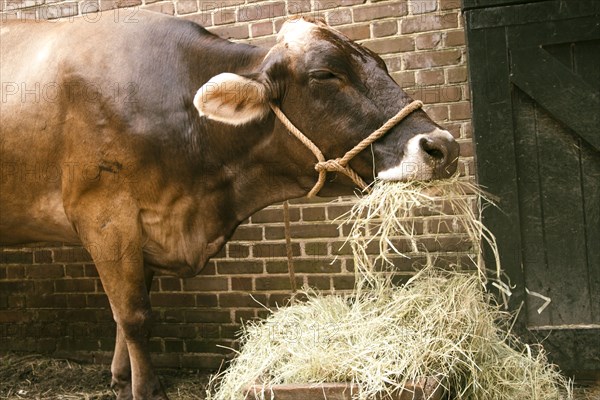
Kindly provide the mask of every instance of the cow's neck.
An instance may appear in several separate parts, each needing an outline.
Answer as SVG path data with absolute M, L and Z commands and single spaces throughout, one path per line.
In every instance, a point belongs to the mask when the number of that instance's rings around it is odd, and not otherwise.
M 280 125 L 275 123 L 275 116 L 270 116 L 260 123 L 239 127 L 229 127 L 220 133 L 229 138 L 224 141 L 229 143 L 229 151 L 225 152 L 228 156 L 222 165 L 219 175 L 225 184 L 220 188 L 224 200 L 221 206 L 230 217 L 222 228 L 226 230 L 234 228 L 257 211 L 265 207 L 285 200 L 304 196 L 314 182 L 316 174 L 311 168 L 311 153 L 301 147 Z

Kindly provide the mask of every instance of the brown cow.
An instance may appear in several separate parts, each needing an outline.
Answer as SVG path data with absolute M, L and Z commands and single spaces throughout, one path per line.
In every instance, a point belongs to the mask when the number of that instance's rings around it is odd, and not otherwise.
M 192 22 L 142 11 L 133 20 L 116 22 L 112 17 L 101 17 L 92 24 L 83 19 L 62 22 L 4 23 L 1 29 L 1 160 L 2 164 L 0 242 L 9 244 L 39 241 L 62 241 L 82 245 L 91 253 L 110 303 L 117 326 L 117 340 L 112 366 L 112 381 L 120 399 L 166 399 L 150 361 L 148 346 L 151 310 L 148 291 L 155 270 L 183 276 L 195 276 L 230 237 L 240 222 L 269 204 L 306 195 L 317 179 L 314 155 L 298 142 L 274 115 L 269 105 L 278 105 L 287 117 L 329 157 L 339 157 L 412 101 L 388 74 L 383 60 L 319 21 L 303 19 L 289 20 L 282 28 L 275 46 L 268 50 L 220 39 Z M 353 159 L 349 165 L 368 183 L 376 177 L 389 180 L 430 179 L 450 176 L 457 168 L 458 146 L 450 134 L 431 121 L 423 111 L 417 110 Z M 320 194 L 326 196 L 352 193 L 356 186 L 347 177 L 330 173 Z

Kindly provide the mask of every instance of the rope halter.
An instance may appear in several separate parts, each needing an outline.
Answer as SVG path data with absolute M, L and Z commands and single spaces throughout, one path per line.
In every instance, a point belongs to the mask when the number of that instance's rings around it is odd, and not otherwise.
M 392 128 L 414 111 L 422 107 L 423 103 L 421 101 L 415 100 L 403 108 L 378 129 L 364 139 L 340 158 L 326 160 L 321 150 L 288 119 L 279 107 L 271 103 L 271 108 L 275 114 L 286 128 L 312 152 L 318 161 L 315 165 L 315 169 L 319 174 L 318 180 L 308 194 L 307 197 L 312 197 L 318 194 L 324 185 L 327 172 L 341 172 L 350 178 L 359 188 L 363 190 L 367 188 L 367 184 L 348 164 L 353 158 L 363 150 L 388 132 Z

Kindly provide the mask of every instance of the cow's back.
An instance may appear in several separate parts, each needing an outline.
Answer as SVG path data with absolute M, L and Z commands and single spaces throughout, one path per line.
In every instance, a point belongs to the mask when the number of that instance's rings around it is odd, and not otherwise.
M 0 242 L 11 243 L 45 240 L 78 242 L 64 209 L 77 193 L 87 190 L 100 182 L 117 181 L 120 189 L 140 192 L 138 196 L 147 196 L 149 182 L 160 186 L 165 180 L 165 169 L 173 177 L 185 179 L 185 134 L 189 135 L 198 118 L 193 111 L 192 101 L 195 91 L 217 71 L 223 67 L 214 62 L 203 62 L 224 43 L 194 24 L 157 14 L 140 12 L 131 20 L 119 20 L 107 15 L 92 23 L 84 19 L 55 22 L 7 23 L 2 25 L 2 66 L 1 158 L 2 168 L 0 198 L 2 213 L 0 217 Z

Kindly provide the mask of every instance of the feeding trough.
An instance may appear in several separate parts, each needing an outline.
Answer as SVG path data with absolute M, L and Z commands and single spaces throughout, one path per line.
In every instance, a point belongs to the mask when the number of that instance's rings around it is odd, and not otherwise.
M 322 383 L 320 384 L 283 384 L 266 387 L 262 385 L 256 385 L 250 386 L 247 390 L 245 400 L 305 400 L 309 399 L 314 400 L 352 400 L 354 394 L 361 392 L 358 384 L 344 383 Z M 441 400 L 443 391 L 436 379 L 433 378 L 429 379 L 423 379 L 417 382 L 407 383 L 401 390 L 378 397 L 378 400 Z

